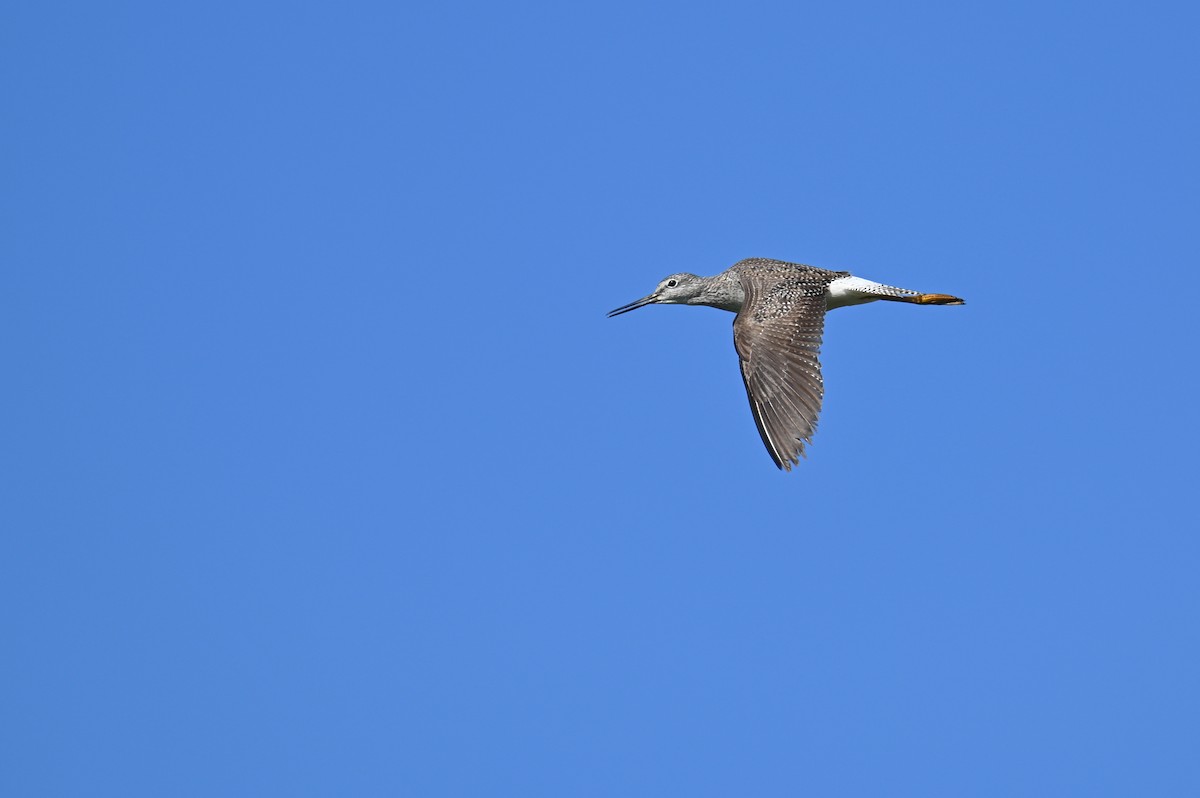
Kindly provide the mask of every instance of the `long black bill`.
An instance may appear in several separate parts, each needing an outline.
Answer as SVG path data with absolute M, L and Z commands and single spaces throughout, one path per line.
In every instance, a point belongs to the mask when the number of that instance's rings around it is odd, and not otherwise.
M 652 294 L 611 311 L 606 316 L 610 318 L 639 308 L 652 303 L 655 301 L 655 295 Z

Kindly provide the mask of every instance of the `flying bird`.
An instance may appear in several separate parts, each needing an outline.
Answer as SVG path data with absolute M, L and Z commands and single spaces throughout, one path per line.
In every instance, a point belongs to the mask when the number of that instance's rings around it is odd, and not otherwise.
M 609 318 L 652 304 L 678 304 L 703 305 L 737 313 L 733 323 L 734 340 L 745 388 L 759 433 L 772 459 L 780 469 L 789 470 L 798 463 L 814 433 L 824 394 L 819 356 L 826 310 L 880 300 L 926 305 L 964 305 L 963 299 L 945 294 L 928 294 L 878 283 L 838 271 L 771 259 L 753 258 L 742 260 L 718 275 L 705 277 L 680 272 L 664 278 L 650 295 L 610 311 Z

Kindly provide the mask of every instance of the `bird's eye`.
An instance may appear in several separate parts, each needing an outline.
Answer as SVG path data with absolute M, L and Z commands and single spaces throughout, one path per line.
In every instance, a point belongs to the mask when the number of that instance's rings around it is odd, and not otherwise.
M 677 280 L 673 279 L 667 281 L 666 285 L 668 286 L 666 287 L 676 287 L 677 283 Z

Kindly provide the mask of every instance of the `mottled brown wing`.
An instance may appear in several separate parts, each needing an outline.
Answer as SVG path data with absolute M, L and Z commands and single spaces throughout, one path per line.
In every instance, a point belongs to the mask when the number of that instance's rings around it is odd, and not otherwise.
M 781 279 L 778 274 L 740 274 L 746 294 L 745 305 L 734 321 L 734 340 L 749 401 L 762 440 L 778 467 L 787 470 L 798 463 L 815 430 L 823 395 L 823 384 L 818 356 L 822 338 L 828 277 L 815 271 Z

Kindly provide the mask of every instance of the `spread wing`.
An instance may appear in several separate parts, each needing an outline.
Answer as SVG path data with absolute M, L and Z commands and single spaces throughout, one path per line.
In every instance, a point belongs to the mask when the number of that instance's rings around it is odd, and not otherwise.
M 763 442 L 778 467 L 787 470 L 798 463 L 815 430 L 824 393 L 819 357 L 830 272 L 814 269 L 784 276 L 774 271 L 765 273 L 745 272 L 739 274 L 746 295 L 743 307 L 734 322 L 734 340 L 750 405 Z

